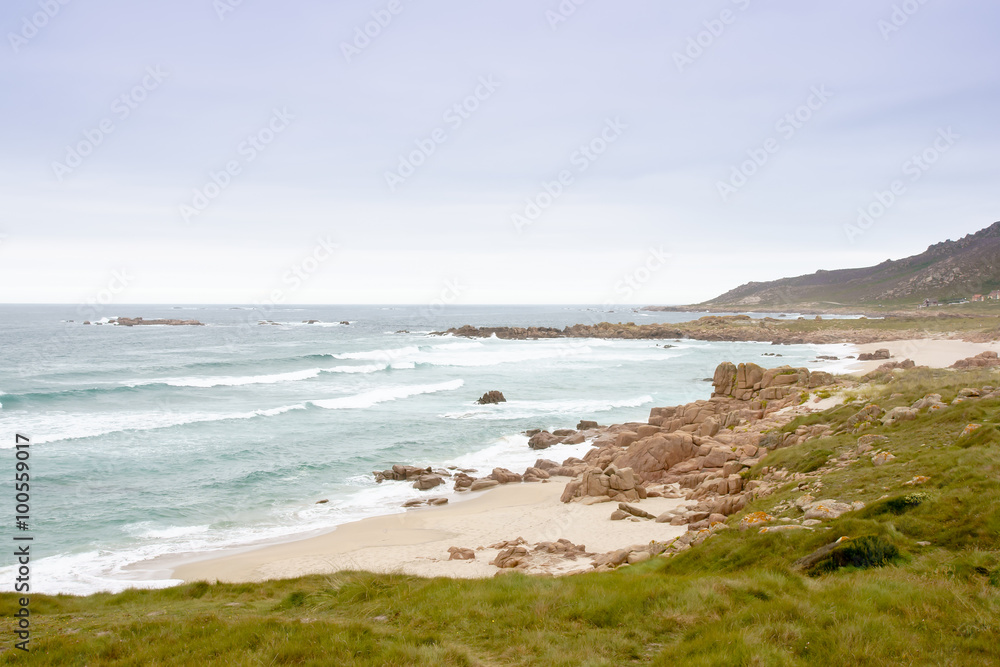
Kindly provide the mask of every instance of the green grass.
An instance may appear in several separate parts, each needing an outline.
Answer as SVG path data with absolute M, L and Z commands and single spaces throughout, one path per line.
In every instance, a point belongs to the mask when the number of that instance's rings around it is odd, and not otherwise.
M 809 530 L 763 533 L 730 529 L 683 553 L 606 573 L 553 578 L 509 574 L 485 580 L 434 579 L 353 572 L 255 584 L 188 584 L 169 589 L 76 597 L 32 595 L 32 654 L 12 650 L 16 595 L 0 594 L 5 638 L 0 664 L 77 665 L 164 665 L 169 664 L 302 665 L 1000 665 L 1000 401 L 969 401 L 871 432 L 887 436 L 889 442 L 877 444 L 897 457 L 879 467 L 863 456 L 840 468 L 840 455 L 856 447 L 856 436 L 844 433 L 773 451 L 752 474 L 761 477 L 764 466 L 799 471 L 806 483 L 823 482 L 815 497 L 864 502 L 867 506 Z M 941 373 L 917 369 L 903 373 L 888 385 L 870 387 L 881 406 L 908 405 L 930 388 L 948 398 L 963 387 L 997 383 L 995 373 Z M 791 502 L 804 493 L 796 478 L 746 508 L 796 520 L 802 513 Z M 796 420 L 799 424 L 844 423 L 863 403 Z M 842 537 L 848 538 L 805 572 L 793 564 Z M 984 425 L 968 436 L 960 435 L 968 422 Z M 921 485 L 905 484 L 919 474 L 930 478 Z

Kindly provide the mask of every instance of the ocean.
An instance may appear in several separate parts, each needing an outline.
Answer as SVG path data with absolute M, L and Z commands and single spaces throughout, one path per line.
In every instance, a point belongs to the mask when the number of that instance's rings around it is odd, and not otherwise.
M 845 362 L 816 361 L 819 353 L 842 357 L 855 352 L 851 346 L 683 341 L 562 339 L 530 341 L 478 340 L 429 335 L 453 326 L 562 326 L 603 321 L 645 323 L 686 321 L 701 315 L 576 306 L 276 306 L 263 311 L 241 306 L 107 306 L 34 306 L 0 305 L 0 445 L 9 504 L 8 533 L 14 533 L 14 434 L 31 437 L 30 530 L 20 534 L 32 536 L 32 592 L 81 594 L 174 584 L 134 565 L 158 557 L 174 557 L 307 536 L 359 518 L 401 511 L 403 501 L 420 495 L 456 497 L 444 487 L 421 493 L 403 482 L 376 484 L 370 472 L 397 464 L 473 467 L 485 476 L 497 465 L 521 472 L 540 456 L 560 460 L 585 453 L 590 445 L 557 446 L 541 453 L 528 449 L 524 429 L 573 428 L 581 418 L 606 424 L 646 420 L 650 408 L 709 398 L 712 371 L 721 361 L 754 361 L 766 366 L 784 364 L 839 371 Z M 117 316 L 197 319 L 207 326 L 141 326 L 83 325 Z M 13 590 L 15 573 L 11 558 L 0 560 L 0 589 Z M 480 407 L 475 399 L 493 389 L 504 392 L 508 402 Z

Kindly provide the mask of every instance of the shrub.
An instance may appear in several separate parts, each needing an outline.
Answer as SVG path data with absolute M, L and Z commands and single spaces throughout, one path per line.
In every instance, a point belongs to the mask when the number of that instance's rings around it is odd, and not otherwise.
M 898 515 L 923 503 L 929 498 L 928 494 L 923 492 L 912 492 L 905 494 L 896 496 L 877 501 L 871 504 L 864 512 L 861 516 L 868 517 L 875 517 L 884 514 L 890 513 Z
M 899 551 L 893 542 L 884 536 L 869 535 L 845 541 L 838 545 L 809 569 L 809 574 L 816 575 L 835 571 L 842 568 L 847 567 L 862 569 L 889 565 L 899 557 Z

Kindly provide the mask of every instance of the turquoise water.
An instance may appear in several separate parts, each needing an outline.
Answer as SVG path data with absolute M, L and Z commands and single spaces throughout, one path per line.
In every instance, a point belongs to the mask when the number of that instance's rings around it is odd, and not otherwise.
M 697 316 L 680 313 L 605 312 L 581 307 L 448 307 L 437 313 L 415 307 L 302 306 L 274 308 L 264 313 L 247 308 L 136 306 L 108 308 L 107 316 L 198 318 L 205 327 L 148 327 L 84 326 L 82 320 L 102 315 L 72 306 L 0 306 L 0 446 L 12 477 L 14 433 L 31 436 L 33 591 L 81 593 L 172 583 L 145 580 L 125 567 L 153 557 L 214 550 L 314 533 L 357 518 L 397 511 L 404 500 L 422 494 L 404 483 L 375 484 L 370 473 L 396 463 L 477 467 L 485 474 L 498 465 L 521 471 L 537 458 L 520 432 L 528 428 L 566 428 L 585 418 L 606 424 L 646 418 L 652 406 L 677 404 L 710 396 L 707 379 L 722 360 L 785 363 L 830 369 L 831 363 L 814 361 L 817 354 L 847 355 L 847 346 L 774 346 L 758 343 L 712 343 L 696 341 L 472 340 L 427 335 L 457 325 L 562 326 L 596 321 L 677 322 Z M 496 406 L 477 406 L 474 399 L 492 388 L 503 391 L 509 402 Z M 552 448 L 544 456 L 559 460 L 586 452 L 587 444 Z M 0 589 L 13 587 L 13 567 L 0 568 Z M 761 354 L 778 351 L 784 357 L 776 361 Z M 257 325 L 259 319 L 275 320 L 279 325 Z

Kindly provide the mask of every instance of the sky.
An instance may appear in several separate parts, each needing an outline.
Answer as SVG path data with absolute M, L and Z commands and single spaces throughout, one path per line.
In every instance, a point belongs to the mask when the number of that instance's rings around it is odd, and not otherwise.
M 997 155 L 1000 151 L 1000 5 L 973 0 L 850 0 L 833 3 L 745 0 L 686 2 L 579 0 L 362 0 L 332 3 L 309 0 L 175 0 L 164 4 L 117 0 L 7 0 L 0 19 L 0 302 L 37 303 L 446 303 L 682 304 L 705 300 L 747 282 L 871 264 L 920 252 L 934 242 L 966 236 L 1000 219 Z

